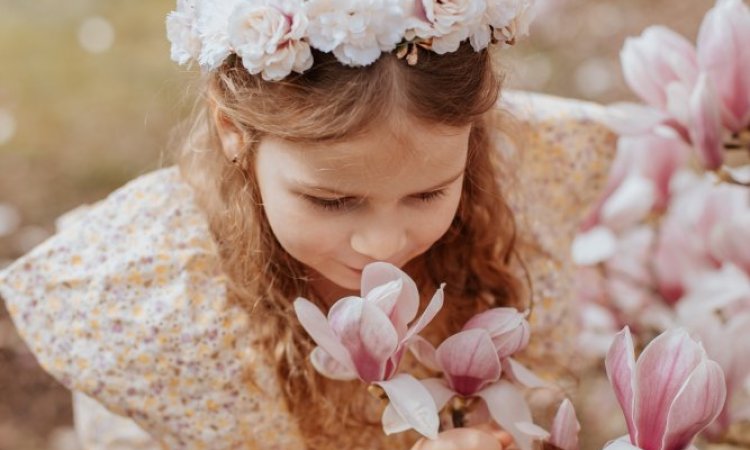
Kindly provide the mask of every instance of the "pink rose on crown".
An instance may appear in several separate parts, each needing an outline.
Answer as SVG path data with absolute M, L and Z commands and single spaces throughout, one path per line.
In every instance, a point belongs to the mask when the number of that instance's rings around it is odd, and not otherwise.
M 313 59 L 309 44 L 303 40 L 309 23 L 303 11 L 301 1 L 295 0 L 274 1 L 270 0 L 257 0 L 239 4 L 232 14 L 229 21 L 229 36 L 232 47 L 241 58 L 246 69 L 252 74 L 260 73 L 265 80 L 277 81 L 283 79 L 293 71 L 301 73 L 313 66 Z

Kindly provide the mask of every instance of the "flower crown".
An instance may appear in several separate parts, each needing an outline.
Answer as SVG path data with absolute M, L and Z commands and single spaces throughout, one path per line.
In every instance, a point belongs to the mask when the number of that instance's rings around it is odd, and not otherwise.
M 376 61 L 383 52 L 396 51 L 398 58 L 406 58 L 410 65 L 416 65 L 418 47 L 440 54 L 456 51 L 461 43 L 468 39 L 475 50 L 480 51 L 490 44 L 513 45 L 517 36 L 526 34 L 532 17 L 532 0 L 177 0 L 177 8 L 167 16 L 167 34 L 170 41 L 172 59 L 182 65 L 196 60 L 204 71 L 215 71 L 231 53 L 241 57 L 244 67 L 252 74 L 260 74 L 265 80 L 279 81 L 293 72 L 302 73 L 313 65 L 312 48 L 324 52 L 332 52 L 342 64 L 350 66 L 366 66 Z

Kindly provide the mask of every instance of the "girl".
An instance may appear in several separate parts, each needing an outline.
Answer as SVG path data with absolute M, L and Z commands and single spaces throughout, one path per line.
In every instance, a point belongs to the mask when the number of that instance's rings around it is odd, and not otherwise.
M 290 304 L 298 295 L 316 301 L 323 309 L 342 296 L 358 292 L 361 270 L 369 262 L 386 261 L 402 268 L 419 283 L 421 293 L 432 293 L 440 282 L 447 283 L 445 306 L 425 336 L 436 342 L 457 331 L 469 317 L 486 308 L 504 305 L 526 308 L 535 292 L 535 305 L 553 310 L 552 296 L 565 296 L 565 254 L 578 209 L 587 199 L 576 184 L 576 172 L 593 169 L 586 160 L 571 168 L 569 187 L 563 186 L 558 199 L 532 188 L 525 193 L 541 203 L 552 198 L 566 223 L 537 225 L 541 218 L 516 216 L 508 201 L 524 201 L 511 179 L 520 166 L 511 161 L 510 122 L 496 105 L 502 80 L 493 63 L 493 47 L 512 42 L 528 21 L 528 1 L 401 1 L 184 1 L 167 21 L 173 58 L 183 63 L 196 58 L 206 72 L 202 108 L 187 133 L 178 165 L 138 178 L 99 204 L 60 220 L 60 233 L 2 272 L 0 288 L 14 321 L 45 369 L 76 393 L 77 423 L 86 445 L 108 449 L 119 438 L 139 448 L 409 449 L 500 448 L 510 445 L 506 435 L 493 430 L 455 429 L 428 443 L 411 432 L 385 437 L 380 427 L 381 404 L 358 383 L 327 380 L 317 375 L 307 359 L 313 345 L 296 320 Z M 542 334 L 537 357 L 565 348 L 566 327 L 539 323 Z M 610 136 L 598 129 L 585 135 L 590 148 L 608 148 Z M 558 129 L 558 146 L 547 150 L 562 161 L 572 157 Z M 527 182 L 547 178 L 535 171 L 551 163 L 549 157 L 539 166 L 526 162 Z M 517 232 L 518 220 L 534 225 L 523 243 Z M 418 373 L 417 364 L 406 362 L 407 369 Z

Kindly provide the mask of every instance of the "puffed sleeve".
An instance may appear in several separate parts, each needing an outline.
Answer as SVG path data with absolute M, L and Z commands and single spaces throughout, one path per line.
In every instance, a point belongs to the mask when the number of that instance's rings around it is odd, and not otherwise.
M 41 366 L 71 390 L 81 393 L 113 414 L 131 419 L 160 446 L 171 449 L 302 448 L 295 422 L 288 415 L 278 381 L 264 355 L 258 352 L 245 310 L 227 301 L 225 276 L 220 269 L 217 252 L 205 220 L 195 204 L 190 187 L 182 182 L 177 168 L 168 168 L 140 177 L 93 206 L 59 222 L 61 231 L 0 273 L 0 291 L 19 333 L 37 358 Z
M 509 146 L 512 157 L 507 159 L 517 166 L 517 184 L 511 195 L 521 238 L 521 255 L 530 275 L 533 289 L 532 342 L 528 352 L 533 361 L 554 361 L 557 370 L 565 371 L 574 350 L 573 341 L 576 335 L 576 316 L 573 284 L 575 269 L 570 254 L 572 241 L 581 222 L 603 188 L 616 148 L 616 136 L 603 125 L 600 119 L 604 113 L 604 107 L 593 103 L 522 92 L 512 92 L 504 95 L 502 107 L 520 122 L 515 146 Z

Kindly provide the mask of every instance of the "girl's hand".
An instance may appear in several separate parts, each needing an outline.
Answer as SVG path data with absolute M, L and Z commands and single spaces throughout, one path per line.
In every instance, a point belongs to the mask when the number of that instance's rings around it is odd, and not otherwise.
M 476 428 L 458 428 L 449 430 L 439 433 L 437 439 L 431 440 L 425 438 L 421 439 L 413 446 L 411 450 L 500 450 L 509 449 L 513 444 L 513 439 L 507 432 L 494 428 L 486 426 L 481 426 Z

